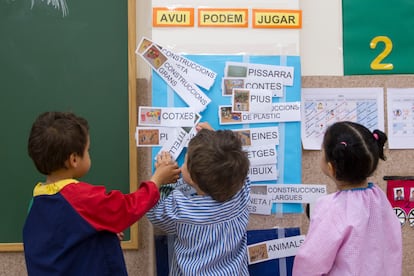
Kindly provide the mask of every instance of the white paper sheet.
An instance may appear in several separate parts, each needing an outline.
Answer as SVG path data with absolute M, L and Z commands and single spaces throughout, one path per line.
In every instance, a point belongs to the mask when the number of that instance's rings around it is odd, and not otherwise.
M 389 149 L 414 149 L 414 88 L 406 88 L 402 89 L 398 88 L 387 88 L 387 99 L 388 143 Z
M 365 126 L 372 131 L 376 129 L 384 130 L 384 109 L 383 88 L 302 88 L 302 117 L 301 132 L 303 148 L 307 150 L 320 150 L 323 136 L 327 127 L 336 122 L 341 121 L 350 121 L 359 123 Z

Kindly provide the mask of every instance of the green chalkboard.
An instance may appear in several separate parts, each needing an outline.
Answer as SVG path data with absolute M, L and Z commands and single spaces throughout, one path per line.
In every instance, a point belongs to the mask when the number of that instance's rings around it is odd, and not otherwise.
M 68 13 L 64 16 L 62 10 L 47 4 L 47 1 L 35 0 L 33 7 L 31 0 L 0 0 L 0 155 L 1 188 L 0 199 L 0 251 L 13 251 L 22 249 L 22 230 L 33 188 L 36 183 L 45 179 L 36 170 L 27 153 L 27 140 L 32 122 L 42 112 L 52 110 L 71 111 L 88 119 L 90 126 L 92 167 L 88 175 L 81 179 L 97 185 L 104 185 L 109 189 L 118 189 L 128 193 L 133 186 L 136 173 L 131 171 L 131 160 L 136 160 L 136 155 L 131 154 L 131 140 L 134 136 L 131 132 L 131 112 L 129 102 L 135 86 L 135 58 L 133 51 L 136 36 L 130 37 L 135 31 L 135 5 L 132 1 L 103 1 L 99 0 L 77 1 L 67 0 Z M 128 230 L 127 239 L 131 236 Z

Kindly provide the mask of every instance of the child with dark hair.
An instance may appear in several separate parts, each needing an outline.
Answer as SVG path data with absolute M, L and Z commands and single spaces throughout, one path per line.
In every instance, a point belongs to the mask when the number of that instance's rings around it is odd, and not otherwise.
M 382 275 L 386 276 L 401 275 L 402 267 L 402 246 L 401 225 L 390 204 L 384 192 L 377 186 L 367 180 L 376 170 L 379 159 L 385 160 L 383 148 L 387 138 L 386 134 L 379 130 L 371 131 L 359 124 L 351 122 L 339 122 L 328 127 L 323 140 L 322 148 L 321 171 L 335 182 L 338 191 L 334 193 L 321 198 L 317 202 L 312 215 L 307 235 L 294 260 L 293 275 L 301 276 L 324 275 Z
M 209 275 L 236 275 L 241 276 L 248 275 L 247 252 L 247 245 L 248 203 L 250 188 L 250 183 L 247 177 L 250 163 L 246 153 L 242 148 L 242 144 L 238 135 L 230 130 L 221 130 L 215 131 L 206 123 L 201 123 L 197 126 L 198 132 L 190 141 L 184 163 L 181 168 L 183 180 L 195 189 L 196 195 L 187 196 L 178 189 L 174 189 L 170 194 L 160 200 L 158 204 L 148 212 L 147 216 L 152 223 L 167 233 L 174 235 L 174 250 L 170 270 L 170 275 Z
M 171 162 L 170 154 L 164 153 L 159 157 L 157 169 L 149 181 L 143 181 L 137 191 L 129 194 L 124 194 L 116 190 L 107 192 L 103 186 L 96 186 L 76 180 L 89 172 L 91 164 L 89 153 L 89 127 L 86 120 L 72 113 L 58 112 L 45 112 L 38 117 L 32 126 L 28 143 L 28 152 L 36 167 L 42 174 L 46 175 L 46 180 L 37 184 L 34 189 L 32 202 L 23 230 L 23 243 L 28 275 L 127 275 L 122 249 L 117 235 L 130 226 L 140 218 L 151 208 L 155 205 L 159 198 L 159 186 L 176 181 L 180 175 L 180 170 L 175 162 Z

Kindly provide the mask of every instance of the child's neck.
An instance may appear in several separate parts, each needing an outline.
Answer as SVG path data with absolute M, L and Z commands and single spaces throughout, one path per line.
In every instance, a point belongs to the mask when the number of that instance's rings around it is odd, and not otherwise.
M 73 178 L 73 175 L 71 171 L 67 169 L 62 169 L 57 171 L 50 173 L 52 174 L 47 175 L 46 180 L 44 183 L 45 185 L 55 183 L 62 180 L 66 179 L 70 179 Z
M 188 185 L 192 186 L 195 190 L 197 195 L 203 196 L 207 195 L 199 188 L 199 186 L 195 183 L 194 182 Z
M 195 186 L 196 194 L 200 196 L 205 196 L 206 195 L 200 188 L 196 187 Z
M 367 188 L 368 186 L 368 182 L 369 181 L 365 180 L 360 183 L 356 184 L 352 184 L 347 182 L 339 181 L 335 181 L 336 184 L 338 189 L 339 190 L 343 191 L 344 190 L 349 190 L 359 188 Z

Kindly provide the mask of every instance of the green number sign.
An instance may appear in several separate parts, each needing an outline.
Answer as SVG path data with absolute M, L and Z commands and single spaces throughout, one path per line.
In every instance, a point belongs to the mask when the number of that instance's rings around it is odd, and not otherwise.
M 414 1 L 408 0 L 397 0 L 393 1 L 379 0 L 342 0 L 343 14 L 343 49 L 344 75 L 390 74 L 410 74 L 414 73 Z

